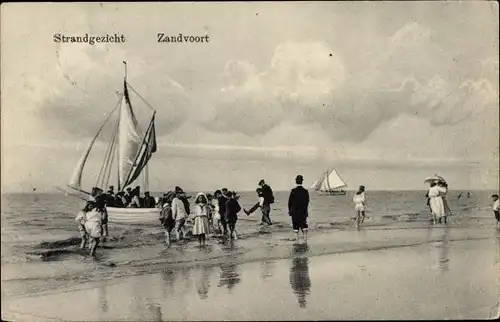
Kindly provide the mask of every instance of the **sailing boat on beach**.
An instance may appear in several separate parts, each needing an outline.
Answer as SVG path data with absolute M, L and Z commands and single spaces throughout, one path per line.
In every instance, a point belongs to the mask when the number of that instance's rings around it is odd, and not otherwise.
M 329 170 L 327 169 L 324 173 L 321 178 L 317 180 L 311 185 L 310 189 L 314 189 L 322 194 L 335 195 L 346 195 L 345 187 L 347 187 L 347 183 L 343 180 L 335 169 Z
M 82 187 L 82 178 L 84 169 L 91 151 L 96 141 L 106 124 L 110 122 L 112 115 L 117 116 L 114 125 L 114 129 L 106 151 L 102 165 L 95 186 L 105 190 L 109 183 L 112 172 L 116 174 L 116 183 L 117 191 L 122 191 L 142 175 L 143 180 L 142 191 L 147 191 L 149 183 L 148 169 L 147 165 L 152 156 L 157 151 L 155 128 L 155 116 L 156 112 L 127 81 L 127 65 L 125 61 L 125 72 L 123 92 L 118 94 L 119 100 L 117 105 L 106 118 L 80 159 L 67 186 L 70 190 L 68 194 L 85 199 L 91 194 Z M 119 208 L 107 206 L 108 222 L 132 224 L 136 223 L 157 222 L 160 214 L 160 208 Z M 147 130 L 142 132 L 133 109 L 129 94 L 129 89 L 142 99 L 152 111 Z M 116 158 L 115 168 L 112 170 Z

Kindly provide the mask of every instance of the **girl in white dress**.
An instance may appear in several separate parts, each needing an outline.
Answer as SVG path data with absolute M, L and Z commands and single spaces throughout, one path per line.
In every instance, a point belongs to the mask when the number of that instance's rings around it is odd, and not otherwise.
M 200 246 L 205 244 L 206 236 L 209 232 L 209 220 L 211 209 L 208 203 L 208 199 L 204 193 L 201 192 L 197 194 L 195 201 L 195 207 L 193 208 L 194 222 L 193 231 L 193 235 L 198 236 Z

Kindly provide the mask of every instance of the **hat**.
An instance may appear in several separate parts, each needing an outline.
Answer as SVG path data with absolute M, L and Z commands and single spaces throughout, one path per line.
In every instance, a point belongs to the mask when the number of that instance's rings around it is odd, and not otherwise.
M 303 176 L 301 175 L 297 175 L 295 180 L 297 184 L 298 183 L 302 183 L 303 181 Z
M 175 193 L 183 193 L 184 191 L 178 186 L 176 186 L 175 189 Z

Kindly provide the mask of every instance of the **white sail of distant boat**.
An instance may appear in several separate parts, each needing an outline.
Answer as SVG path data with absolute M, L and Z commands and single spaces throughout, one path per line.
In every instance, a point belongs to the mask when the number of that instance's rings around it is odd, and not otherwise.
M 327 170 L 320 179 L 315 182 L 310 188 L 322 193 L 333 194 L 339 194 L 344 195 L 346 194 L 345 189 L 347 187 L 347 183 L 342 179 L 336 169 Z
M 119 94 L 120 99 L 117 105 L 106 118 L 80 159 L 67 186 L 74 190 L 73 196 L 90 195 L 89 190 L 82 187 L 82 181 L 83 173 L 89 157 L 97 139 L 105 126 L 117 110 L 118 115 L 112 136 L 109 142 L 95 186 L 105 190 L 110 182 L 113 165 L 116 158 L 116 183 L 117 191 L 121 191 L 131 184 L 142 174 L 143 178 L 143 191 L 148 191 L 148 162 L 156 151 L 155 116 L 156 112 L 148 103 L 144 101 L 153 111 L 147 129 L 143 134 L 140 128 L 130 100 L 129 89 L 133 90 L 140 98 L 144 100 L 127 82 L 126 75 L 126 61 L 125 66 L 125 75 L 123 93 Z M 122 208 L 106 207 L 108 212 L 108 222 L 143 223 L 147 221 L 158 221 L 159 209 L 155 208 Z
M 310 189 L 316 189 L 318 186 L 319 181 L 320 183 L 320 179 L 316 180 L 309 188 Z

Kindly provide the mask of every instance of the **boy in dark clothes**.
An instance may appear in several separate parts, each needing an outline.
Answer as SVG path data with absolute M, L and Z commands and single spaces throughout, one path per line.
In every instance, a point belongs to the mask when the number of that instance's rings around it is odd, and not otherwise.
M 236 198 L 236 194 L 233 192 L 228 192 L 228 196 L 229 198 L 226 202 L 225 207 L 225 211 L 227 224 L 229 227 L 230 235 L 231 239 L 237 239 L 236 233 L 235 231 L 235 227 L 237 219 L 237 214 L 241 211 L 241 207 L 238 202 Z

